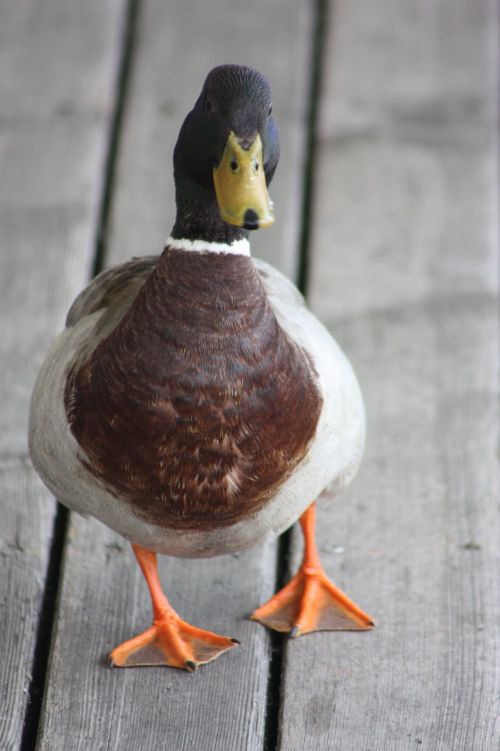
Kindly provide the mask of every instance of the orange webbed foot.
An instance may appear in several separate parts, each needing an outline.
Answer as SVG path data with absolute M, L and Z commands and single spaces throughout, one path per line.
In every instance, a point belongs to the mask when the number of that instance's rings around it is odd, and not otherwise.
M 288 633 L 293 637 L 320 630 L 370 630 L 374 625 L 373 620 L 329 580 L 322 568 L 309 568 L 303 565 L 290 582 L 267 602 L 253 613 L 251 618 L 274 630 Z
M 303 562 L 297 574 L 276 594 L 264 605 L 259 608 L 252 614 L 251 618 L 276 631 L 289 633 L 293 637 L 319 630 L 368 630 L 374 627 L 374 621 L 341 590 L 329 580 L 320 562 L 315 540 L 315 504 L 313 503 L 303 514 L 300 521 L 305 543 Z
M 152 626 L 144 632 L 120 645 L 111 652 L 109 658 L 112 666 L 121 667 L 156 666 L 162 665 L 184 669 L 192 672 L 200 665 L 208 663 L 239 644 L 237 640 L 195 627 L 179 618 L 173 610 L 163 618 L 155 619 Z
M 198 628 L 182 620 L 170 604 L 162 590 L 158 575 L 156 554 L 137 545 L 131 545 L 150 591 L 153 608 L 153 625 L 142 633 L 118 646 L 109 655 L 111 665 L 118 667 L 158 666 L 163 665 L 184 669 L 192 672 L 200 665 L 208 663 L 239 644 L 237 640 Z

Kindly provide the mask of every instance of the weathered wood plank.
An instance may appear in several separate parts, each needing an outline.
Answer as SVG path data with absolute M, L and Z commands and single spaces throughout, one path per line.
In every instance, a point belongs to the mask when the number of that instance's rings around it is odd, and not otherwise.
M 2 335 L 0 339 L 0 402 L 2 406 L 2 429 L 0 433 L 0 555 L 2 573 L 0 579 L 0 632 L 2 636 L 2 656 L 0 660 L 0 749 L 18 749 L 21 741 L 40 606 L 43 595 L 55 506 L 25 459 L 28 406 L 34 378 L 54 333 L 62 324 L 67 306 L 87 276 L 92 257 L 96 208 L 108 131 L 109 105 L 115 73 L 122 0 L 84 3 L 50 0 L 43 3 L 25 1 L 2 4 L 0 31 L 0 98 L 2 105 L 0 124 L 0 222 L 2 229 L 2 251 L 0 255 L 0 315 Z
M 1 517 L 0 540 L 0 632 L 2 636 L 2 644 L 0 666 L 0 748 L 7 750 L 19 748 L 26 702 L 30 684 L 34 642 L 45 582 L 45 577 L 53 519 L 53 500 L 45 489 L 41 488 L 34 472 L 27 460 L 11 459 L 0 462 L 0 513 Z
M 39 748 L 52 751 L 96 748 L 133 750 L 151 748 L 262 749 L 269 661 L 269 638 L 264 629 L 243 619 L 274 589 L 276 560 L 274 544 L 245 555 L 202 561 L 160 560 L 166 591 L 183 616 L 199 625 L 242 639 L 242 648 L 191 675 L 169 669 L 105 670 L 99 661 L 115 645 L 150 624 L 150 606 L 145 584 L 126 544 L 95 521 L 73 518 L 65 559 L 63 583 Z M 284 156 L 272 195 L 277 207 L 277 228 L 261 233 L 260 247 L 268 248 L 267 257 L 286 270 L 293 271 L 297 263 L 304 134 L 310 13 L 307 3 L 283 0 L 270 6 L 261 0 L 252 6 L 220 0 L 216 7 L 190 2 L 167 3 L 150 0 L 141 6 L 137 44 L 118 163 L 107 263 L 115 263 L 137 255 L 161 251 L 174 219 L 172 152 L 180 125 L 200 90 L 205 74 L 216 64 L 234 61 L 252 64 L 270 75 L 275 94 L 274 110 L 281 129 Z M 197 54 L 185 54 L 194 45 Z
M 0 438 L 0 455 L 26 454 L 26 418 L 34 377 L 55 331 L 62 327 L 66 310 L 89 271 L 92 262 L 96 214 L 100 190 L 101 168 L 104 161 L 121 23 L 123 0 L 84 3 L 57 0 L 41 3 L 25 1 L 3 5 L 0 29 L 0 94 L 2 105 L 0 132 L 0 217 L 2 236 L 0 314 L 2 318 L 0 399 L 3 411 Z
M 497 118 L 498 96 L 497 6 L 492 0 L 427 2 L 386 0 L 375 4 L 338 0 L 329 26 L 327 67 L 321 123 L 310 297 L 314 309 L 326 320 L 355 365 L 367 400 L 369 431 L 366 457 L 359 481 L 332 504 L 320 503 L 319 540 L 324 560 L 334 579 L 380 622 L 370 634 L 318 634 L 288 644 L 284 680 L 283 749 L 398 750 L 421 748 L 459 751 L 497 749 L 500 739 L 498 716 L 499 589 L 497 433 L 498 322 L 495 297 L 498 260 Z

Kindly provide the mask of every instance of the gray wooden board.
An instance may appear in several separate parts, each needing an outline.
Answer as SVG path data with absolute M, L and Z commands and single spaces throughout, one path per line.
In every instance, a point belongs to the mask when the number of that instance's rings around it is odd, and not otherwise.
M 192 675 L 171 669 L 107 670 L 100 661 L 111 648 L 149 625 L 151 614 L 146 587 L 126 543 L 92 520 L 73 519 L 64 561 L 64 574 L 39 745 L 39 749 L 128 749 L 132 751 L 155 748 L 176 749 L 259 749 L 263 745 L 269 660 L 269 635 L 260 625 L 246 621 L 244 617 L 271 595 L 275 584 L 276 548 L 274 544 L 236 556 L 204 561 L 160 560 L 166 592 L 185 619 L 241 639 L 243 646 Z M 283 158 L 272 194 L 276 204 L 277 228 L 263 232 L 256 242 L 279 267 L 291 272 L 296 268 L 300 213 L 308 59 L 310 36 L 310 9 L 306 3 L 281 1 L 270 6 L 261 0 L 251 5 L 220 0 L 216 6 L 185 1 L 167 4 L 158 0 L 141 4 L 131 79 L 117 166 L 107 265 L 138 255 L 161 251 L 174 219 L 172 152 L 182 119 L 194 103 L 208 69 L 222 62 L 246 62 L 269 74 L 274 88 L 274 108 L 283 139 Z
M 62 327 L 66 311 L 76 292 L 88 276 L 92 260 L 95 223 L 108 131 L 107 126 L 112 105 L 123 0 L 93 1 L 82 4 L 75 0 L 49 0 L 43 3 L 24 1 L 2 4 L 0 31 L 0 221 L 2 229 L 0 296 L 2 377 L 0 381 L 0 401 L 2 405 L 2 430 L 0 434 L 0 456 L 26 454 L 26 419 L 33 382 L 55 331 Z
M 0 664 L 0 748 L 4 751 L 18 748 L 22 732 L 25 706 L 31 678 L 30 672 L 39 611 L 43 594 L 53 516 L 53 501 L 48 492 L 40 484 L 32 468 L 27 460 L 12 458 L 0 461 L 0 628 L 2 642 Z
M 498 468 L 495 456 L 498 446 L 498 312 L 496 295 L 498 260 L 497 111 L 497 6 L 493 0 L 383 1 L 376 4 L 339 0 L 330 21 L 320 133 L 310 300 L 339 340 L 358 372 L 367 403 L 369 429 L 366 456 L 358 481 L 332 503 L 320 502 L 318 536 L 323 559 L 333 578 L 379 622 L 373 633 L 312 635 L 288 644 L 285 660 L 281 748 L 287 750 L 391 751 L 420 748 L 432 751 L 490 751 L 499 748 L 499 581 Z
M 0 631 L 3 639 L 0 661 L 0 749 L 19 749 L 26 703 L 37 625 L 46 572 L 55 505 L 25 460 L 28 408 L 33 381 L 55 331 L 62 326 L 67 307 L 87 275 L 92 260 L 96 210 L 108 132 L 109 110 L 116 70 L 122 0 L 82 3 L 64 0 L 51 0 L 41 3 L 26 1 L 2 4 L 0 30 L 0 224 L 2 228 L 0 262 L 0 401 L 2 408 L 0 439 Z

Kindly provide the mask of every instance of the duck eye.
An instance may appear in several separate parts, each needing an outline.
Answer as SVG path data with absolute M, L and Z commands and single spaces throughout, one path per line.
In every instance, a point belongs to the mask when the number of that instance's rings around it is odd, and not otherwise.
M 272 113 L 272 104 L 269 108 L 268 115 L 268 117 L 270 117 Z
M 206 95 L 204 99 L 204 108 L 206 112 L 211 112 L 213 108 L 212 102 L 211 101 L 207 95 Z

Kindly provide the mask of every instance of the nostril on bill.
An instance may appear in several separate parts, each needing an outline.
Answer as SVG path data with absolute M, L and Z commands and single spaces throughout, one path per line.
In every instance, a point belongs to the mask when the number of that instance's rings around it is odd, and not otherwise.
M 254 230 L 259 228 L 259 219 L 257 213 L 252 209 L 247 209 L 244 216 L 244 228 L 248 230 Z

